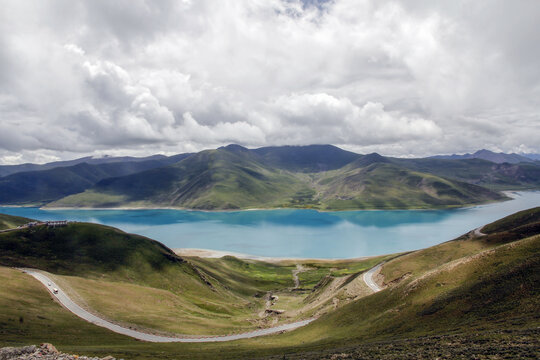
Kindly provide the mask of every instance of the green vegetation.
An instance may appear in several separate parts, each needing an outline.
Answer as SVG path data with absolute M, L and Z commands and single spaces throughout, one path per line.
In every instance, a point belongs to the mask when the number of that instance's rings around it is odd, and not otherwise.
M 42 205 L 64 197 L 71 194 L 82 192 L 95 184 L 102 179 L 126 175 L 166 165 L 168 160 L 129 161 L 91 165 L 87 163 L 82 163 L 71 166 L 60 167 L 39 171 L 18 172 L 4 177 L 0 177 L 0 204 Z
M 118 267 L 98 275 L 97 269 L 84 264 L 92 255 L 82 256 L 83 266 L 94 272 L 91 276 L 58 276 L 92 306 L 114 318 L 144 327 L 167 321 L 167 313 L 160 308 L 170 302 L 171 318 L 204 306 L 217 317 L 233 323 L 239 318 L 209 306 L 217 303 L 219 296 L 225 304 L 233 299 L 261 299 L 266 290 L 280 297 L 272 308 L 286 307 L 292 318 L 310 314 L 322 315 L 318 320 L 293 332 L 226 343 L 184 344 L 155 344 L 138 342 L 83 323 L 52 301 L 44 289 L 29 277 L 15 270 L 0 267 L 0 292 L 7 295 L 0 298 L 0 345 L 26 344 L 46 341 L 55 343 L 62 351 L 137 359 L 208 359 L 273 358 L 330 359 L 335 354 L 370 354 L 379 358 L 381 348 L 398 359 L 420 353 L 429 358 L 451 354 L 459 349 L 457 358 L 480 357 L 490 354 L 516 357 L 520 354 L 531 357 L 538 348 L 538 338 L 540 291 L 540 230 L 534 226 L 539 223 L 538 208 L 516 214 L 486 226 L 491 231 L 488 235 L 476 237 L 472 232 L 454 240 L 426 249 L 396 256 L 374 259 L 320 262 L 316 261 L 299 262 L 305 272 L 299 273 L 300 289 L 294 289 L 291 274 L 298 264 L 294 261 L 272 264 L 229 257 L 218 259 L 186 258 L 184 262 L 171 261 L 187 268 L 183 271 L 204 288 L 215 288 L 196 299 L 192 290 L 177 291 L 162 288 L 133 269 L 124 278 Z M 361 288 L 361 271 L 384 259 L 382 270 L 387 289 L 369 296 Z M 156 253 L 171 254 L 146 242 L 139 244 L 150 258 L 159 258 Z M 209 328 L 220 322 L 199 312 L 201 324 Z M 132 304 L 121 299 L 143 297 L 143 305 Z M 170 325 L 162 331 L 178 330 L 183 327 Z M 21 258 L 28 260 L 30 256 L 23 246 Z M 121 240 L 114 240 L 115 235 L 104 232 L 118 244 Z M 0 244 L 6 235 L 13 233 L 0 234 Z M 139 314 L 147 312 L 150 321 Z M 129 260 L 121 265 L 130 269 Z M 185 326 L 195 329 L 194 321 Z M 178 285 L 188 281 L 186 275 Z M 193 294 L 192 298 L 182 296 L 186 293 Z M 161 276 L 160 270 L 149 268 Z M 103 262 L 102 269 L 110 269 Z M 127 307 L 121 315 L 121 306 Z
M 503 197 L 490 191 L 471 184 L 449 180 L 424 173 L 415 172 L 389 163 L 385 161 L 376 161 L 366 162 L 364 158 L 341 169 L 324 175 L 318 183 L 320 196 L 327 210 L 367 209 L 400 209 L 413 208 L 417 209 L 453 207 L 504 199 Z
M 81 305 L 89 307 L 103 316 L 134 327 L 172 333 L 191 334 L 226 334 L 232 331 L 246 331 L 255 328 L 307 317 L 323 308 L 325 304 L 311 303 L 308 311 L 303 311 L 303 299 L 309 295 L 309 291 L 292 294 L 291 290 L 294 286 L 292 272 L 297 266 L 292 264 L 276 264 L 225 257 L 220 259 L 181 258 L 160 243 L 140 236 L 128 234 L 110 227 L 83 223 L 74 223 L 64 227 L 55 228 L 40 226 L 0 234 L 0 264 L 5 266 L 30 267 L 48 271 Z M 332 269 L 314 275 L 313 281 L 317 282 L 332 271 L 350 272 L 354 269 L 366 269 L 374 260 L 370 259 L 365 262 L 333 262 Z M 266 314 L 268 294 L 278 293 L 284 298 L 273 309 L 285 310 L 284 315 Z M 125 299 L 137 299 L 126 304 Z M 329 292 L 328 297 L 337 295 Z
M 261 300 L 247 296 L 241 297 L 225 288 L 198 268 L 176 255 L 160 243 L 140 236 L 128 234 L 113 228 L 94 224 L 76 223 L 65 227 L 53 228 L 41 226 L 0 234 L 0 264 L 6 266 L 29 267 L 36 268 L 60 275 L 70 275 L 64 279 L 77 292 L 88 295 L 88 302 L 96 301 L 101 305 L 97 308 L 107 316 L 116 317 L 106 309 L 112 308 L 123 311 L 120 320 L 138 322 L 145 313 L 126 313 L 125 310 L 144 309 L 156 302 L 165 301 L 164 310 L 174 308 L 183 312 L 182 333 L 200 333 L 207 329 L 209 324 L 201 319 L 214 319 L 210 323 L 213 332 L 222 333 L 234 327 L 254 327 L 246 318 L 252 315 L 255 309 L 261 307 Z M 128 298 L 141 298 L 141 302 L 126 306 L 121 297 Z M 165 330 L 180 330 L 168 323 L 158 328 Z M 160 312 L 151 322 L 157 322 Z M 140 327 L 148 322 L 139 322 Z M 177 319 L 168 318 L 171 323 Z
M 390 160 L 395 164 L 412 170 L 430 173 L 438 176 L 470 183 L 494 190 L 536 189 L 540 187 L 540 166 L 534 163 L 527 163 L 511 164 L 507 163 L 495 164 L 492 162 L 480 159 L 474 159 L 452 160 L 428 158 L 420 159 L 399 159 L 395 158 Z
M 491 234 L 493 233 L 509 231 L 511 232 L 522 228 L 522 226 L 526 226 L 531 227 L 540 222 L 540 207 L 533 208 L 519 212 L 487 225 L 480 230 L 484 233 Z
M 27 218 L 2 214 L 0 214 L 0 230 L 11 229 L 12 229 L 25 224 L 32 221 L 32 220 Z
M 203 151 L 173 165 L 121 177 L 103 180 L 84 192 L 69 196 L 48 205 L 54 207 L 172 207 L 208 210 L 260 208 L 311 208 L 325 210 L 372 209 L 447 208 L 502 200 L 506 197 L 478 186 L 408 169 L 377 154 L 361 156 L 325 148 L 270 148 L 259 149 L 253 151 L 237 146 L 229 146 L 221 149 Z M 337 152 L 335 162 L 320 154 L 326 151 Z M 287 152 L 291 153 L 291 157 L 286 157 Z

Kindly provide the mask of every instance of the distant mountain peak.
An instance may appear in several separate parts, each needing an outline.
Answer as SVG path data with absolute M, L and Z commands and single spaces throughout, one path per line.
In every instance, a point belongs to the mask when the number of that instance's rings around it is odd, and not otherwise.
M 461 155 L 444 155 L 434 156 L 431 158 L 448 159 L 458 160 L 461 159 L 480 159 L 490 161 L 496 163 L 510 163 L 514 164 L 522 162 L 532 162 L 533 160 L 524 156 L 519 155 L 514 153 L 508 154 L 500 152 L 498 153 L 485 149 L 481 149 L 472 154 L 468 153 Z
M 379 154 L 374 152 L 374 153 L 367 154 L 362 156 L 358 159 L 353 162 L 353 164 L 357 167 L 364 167 L 377 163 L 386 163 L 390 162 L 387 158 Z
M 220 149 L 221 149 L 233 152 L 249 152 L 249 149 L 240 145 L 236 144 L 231 144 L 217 148 Z

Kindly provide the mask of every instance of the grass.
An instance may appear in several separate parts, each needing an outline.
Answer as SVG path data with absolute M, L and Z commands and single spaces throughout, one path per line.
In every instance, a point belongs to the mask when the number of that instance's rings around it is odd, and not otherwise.
M 11 229 L 15 228 L 21 225 L 23 225 L 34 220 L 22 217 L 0 214 L 0 230 Z
M 506 231 L 512 230 L 522 226 L 529 225 L 540 222 L 540 207 L 533 208 L 519 212 L 487 225 L 482 228 L 482 232 L 489 234 Z
M 227 334 L 233 331 L 247 331 L 254 328 L 254 324 L 248 321 L 263 305 L 254 299 L 245 299 L 241 297 L 225 296 L 221 298 L 211 297 L 204 299 L 194 294 L 178 292 L 123 282 L 116 282 L 67 276 L 54 276 L 60 285 L 69 289 L 70 295 L 82 302 L 90 309 L 99 312 L 102 316 L 130 327 L 134 326 L 143 329 L 150 329 L 164 333 L 213 335 L 214 334 Z
M 329 163 L 321 168 L 328 171 L 317 171 L 310 157 L 297 160 L 301 166 L 291 166 L 296 160 L 283 158 L 282 152 L 277 159 L 267 152 L 260 157 L 257 153 L 234 147 L 229 147 L 197 153 L 171 166 L 154 169 L 120 177 L 104 179 L 85 192 L 69 196 L 48 205 L 52 207 L 174 207 L 207 210 L 224 210 L 259 208 L 309 208 L 325 210 L 376 209 L 425 209 L 457 207 L 503 200 L 503 196 L 482 187 L 445 178 L 425 172 L 408 169 L 376 154 L 367 155 L 354 161 L 348 154 L 344 154 L 342 167 L 337 168 Z M 313 168 L 312 173 L 303 172 L 309 167 Z
M 524 236 L 520 229 L 525 226 L 530 230 L 536 222 L 525 213 L 514 217 L 516 227 L 482 237 L 464 237 L 427 249 L 388 259 L 382 270 L 390 286 L 386 290 L 354 300 L 325 314 L 318 320 L 293 332 L 226 343 L 188 344 L 153 344 L 139 342 L 113 334 L 80 321 L 54 303 L 44 289 L 31 278 L 12 269 L 0 268 L 0 290 L 3 295 L 0 299 L 0 344 L 26 344 L 44 341 L 52 342 L 63 351 L 100 355 L 111 354 L 117 358 L 152 359 L 257 358 L 273 356 L 310 359 L 319 358 L 333 349 L 355 346 L 369 352 L 369 343 L 376 343 L 397 357 L 406 357 L 427 345 L 444 350 L 444 342 L 485 336 L 480 340 L 491 345 L 480 354 L 468 353 L 462 346 L 463 355 L 480 356 L 487 351 L 503 353 L 513 339 L 509 334 L 523 334 L 540 325 L 538 306 L 540 302 L 540 235 Z M 290 286 L 295 263 L 271 264 L 239 260 L 229 257 L 222 259 L 188 259 L 187 266 L 200 272 L 225 301 L 226 290 L 233 292 L 245 282 L 248 291 L 237 296 L 248 296 L 255 290 L 277 289 L 282 292 L 282 304 L 294 310 L 300 305 L 293 291 L 285 292 L 284 287 Z M 144 307 L 138 308 L 133 304 L 124 312 L 144 312 L 151 303 L 174 303 L 176 291 L 125 280 L 121 286 L 107 277 L 102 279 L 73 280 L 79 291 L 105 290 L 99 297 L 113 296 L 109 304 L 122 303 L 122 299 L 143 295 Z M 317 277 L 328 273 L 321 270 L 351 275 L 349 285 L 354 284 L 356 271 L 370 264 L 337 261 L 326 266 L 312 261 L 303 265 L 313 267 Z M 524 340 L 522 348 L 533 349 L 539 345 L 533 334 L 533 339 Z M 213 304 L 202 296 L 190 309 L 204 303 Z M 164 319 L 167 313 L 155 312 L 152 316 Z M 178 312 L 188 307 L 178 299 Z M 299 292 L 300 298 L 320 290 Z M 222 279 L 213 278 L 223 268 Z M 496 226 L 509 223 L 507 218 Z M 319 291 L 328 291 L 330 284 Z M 215 308 L 210 309 L 206 311 L 218 313 Z M 443 356 L 437 353 L 428 353 L 434 356 Z M 345 299 L 343 292 L 338 298 Z

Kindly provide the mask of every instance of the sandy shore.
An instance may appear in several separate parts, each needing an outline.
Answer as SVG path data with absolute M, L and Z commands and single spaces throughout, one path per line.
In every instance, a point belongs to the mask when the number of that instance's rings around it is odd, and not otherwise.
M 241 259 L 262 261 L 274 263 L 289 262 L 323 262 L 327 263 L 347 261 L 358 261 L 371 258 L 376 256 L 370 256 L 346 259 L 335 259 L 313 258 L 298 258 L 276 257 L 269 257 L 246 254 L 228 251 L 211 250 L 207 249 L 185 248 L 172 249 L 177 255 L 182 256 L 191 257 L 189 256 L 207 258 L 220 258 L 226 256 L 232 256 Z

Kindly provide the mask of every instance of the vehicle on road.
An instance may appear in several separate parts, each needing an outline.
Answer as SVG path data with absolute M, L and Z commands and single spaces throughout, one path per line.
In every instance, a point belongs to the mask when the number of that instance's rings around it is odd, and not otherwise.
M 58 294 L 58 289 L 56 288 L 54 288 L 53 291 L 54 294 Z

